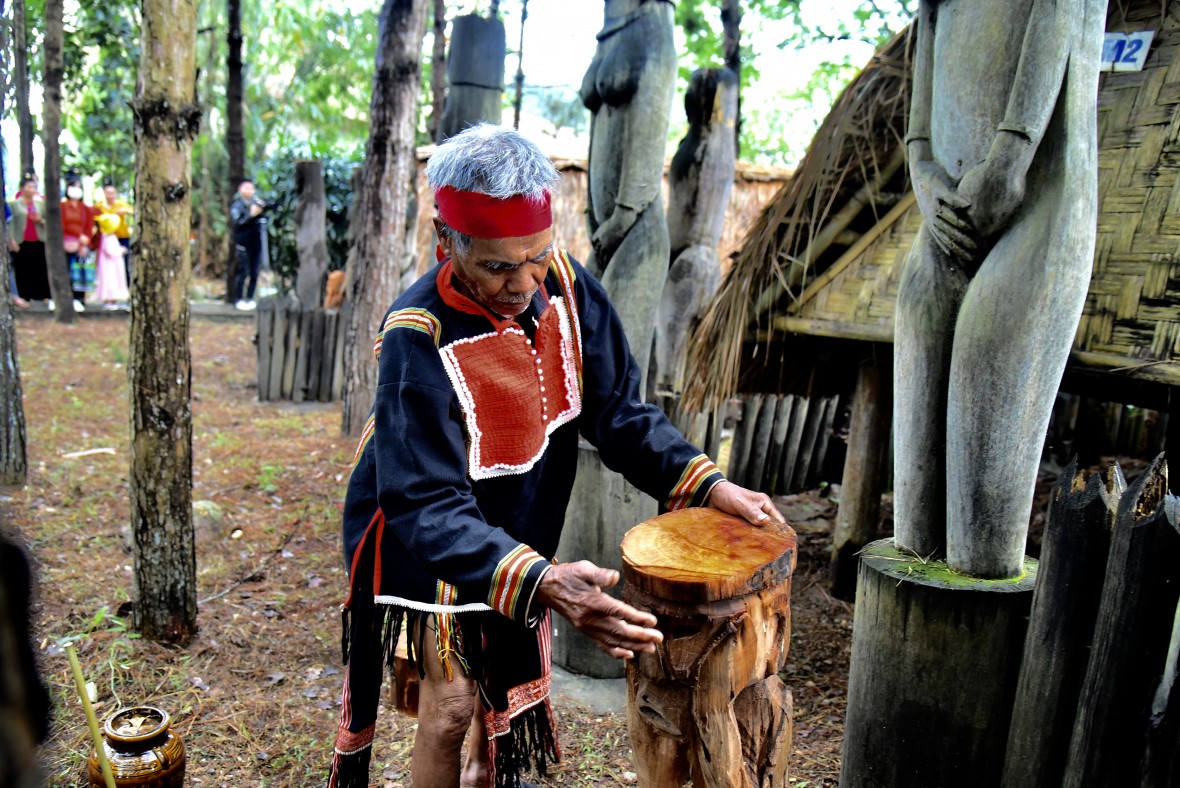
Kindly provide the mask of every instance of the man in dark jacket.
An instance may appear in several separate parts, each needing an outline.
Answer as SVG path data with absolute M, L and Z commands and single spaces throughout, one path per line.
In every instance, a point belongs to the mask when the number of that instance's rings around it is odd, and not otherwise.
M 254 296 L 261 264 L 263 246 L 263 234 L 266 230 L 266 220 L 264 216 L 265 203 L 255 198 L 255 184 L 247 178 L 240 183 L 237 195 L 231 206 L 231 216 L 234 227 L 234 237 L 237 253 L 237 263 L 233 294 L 236 308 L 243 310 L 253 310 L 256 306 Z

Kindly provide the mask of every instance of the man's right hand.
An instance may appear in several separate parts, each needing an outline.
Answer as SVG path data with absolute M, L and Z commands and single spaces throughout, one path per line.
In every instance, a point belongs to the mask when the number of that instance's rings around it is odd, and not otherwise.
M 657 621 L 655 616 L 626 604 L 601 591 L 619 582 L 619 572 L 599 567 L 588 561 L 582 560 L 574 563 L 553 565 L 546 573 L 537 589 L 536 600 L 564 616 L 581 632 L 594 640 L 605 653 L 616 658 L 629 659 L 634 657 L 635 652 L 654 652 L 663 635 L 655 628 Z
M 20 252 L 20 246 L 18 242 L 14 239 L 9 239 L 9 246 L 12 252 Z

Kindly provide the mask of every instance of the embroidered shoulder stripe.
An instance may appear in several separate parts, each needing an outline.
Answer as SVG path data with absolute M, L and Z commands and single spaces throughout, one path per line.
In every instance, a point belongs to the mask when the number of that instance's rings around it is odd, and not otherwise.
M 368 442 L 370 441 L 373 435 L 375 426 L 375 414 L 370 414 L 364 426 L 352 464 L 353 470 L 358 463 Z
M 499 563 L 493 575 L 488 598 L 488 604 L 501 613 L 513 618 L 524 581 L 531 567 L 539 562 L 548 563 L 546 559 L 522 543 L 505 556 Z
M 392 312 L 388 316 L 381 331 L 376 338 L 374 345 L 374 355 L 379 359 L 385 333 L 394 328 L 407 328 L 420 331 L 430 336 L 437 347 L 440 341 L 441 333 L 441 324 L 438 318 L 425 309 L 415 308 L 407 308 Z
M 704 454 L 700 454 L 689 462 L 676 485 L 672 490 L 665 505 L 669 512 L 682 509 L 690 505 L 695 495 L 707 478 L 713 474 L 719 472 L 719 468 Z
M 574 353 L 579 393 L 583 390 L 582 369 L 582 339 L 579 313 L 574 284 L 576 280 L 576 272 L 567 252 L 559 249 L 555 254 L 551 267 L 558 279 L 567 301 L 573 337 Z

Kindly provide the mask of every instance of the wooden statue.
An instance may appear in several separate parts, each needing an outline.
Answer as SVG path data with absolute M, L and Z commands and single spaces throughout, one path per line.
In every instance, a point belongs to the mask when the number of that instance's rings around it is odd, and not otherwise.
M 710 509 L 686 509 L 649 520 L 630 530 L 622 542 L 626 602 L 656 614 L 665 639 L 654 654 L 638 654 L 628 665 L 628 718 L 638 782 L 647 788 L 679 788 L 689 779 L 700 788 L 786 787 L 793 712 L 791 694 L 777 675 L 785 663 L 790 639 L 789 581 L 795 565 L 796 533 L 787 525 L 753 528 L 742 520 Z
M 684 101 L 689 128 L 672 161 L 669 176 L 669 203 L 667 219 L 672 261 L 659 304 L 650 374 L 655 390 L 677 395 L 682 390 L 689 333 L 700 313 L 721 282 L 721 262 L 718 251 L 727 206 L 733 182 L 736 154 L 733 129 L 737 111 L 738 79 L 728 68 L 699 69 L 693 73 Z
M 502 110 L 506 47 L 506 34 L 502 21 L 495 15 L 485 18 L 475 13 L 453 18 L 450 52 L 446 62 L 449 87 L 438 132 L 438 142 L 454 135 L 466 128 L 481 122 L 500 123 Z
M 900 281 L 895 337 L 895 532 L 897 545 L 924 556 L 943 551 L 951 568 L 984 578 L 1015 577 L 1021 572 L 1030 508 L 1043 437 L 1088 287 L 1096 236 L 1096 103 L 1098 66 L 1106 14 L 1106 0 L 920 0 L 913 94 L 907 145 L 911 178 L 924 221 Z
M 598 46 L 580 89 L 583 102 L 592 114 L 589 160 L 588 213 L 592 250 L 585 266 L 602 281 L 621 320 L 642 375 L 646 375 L 657 306 L 667 273 L 669 242 L 661 192 L 665 144 L 676 79 L 677 59 L 673 39 L 673 3 L 668 0 L 605 0 L 605 27 L 597 34 Z

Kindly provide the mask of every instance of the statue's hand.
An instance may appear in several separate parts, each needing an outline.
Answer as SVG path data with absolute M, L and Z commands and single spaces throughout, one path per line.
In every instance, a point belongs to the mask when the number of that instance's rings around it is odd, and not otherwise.
M 970 204 L 955 187 L 945 170 L 934 160 L 913 162 L 910 169 L 911 178 L 917 201 L 932 238 L 943 252 L 964 264 L 970 264 L 976 255 L 978 234 L 968 215 Z
M 959 195 L 970 203 L 967 212 L 981 239 L 990 239 L 1007 226 L 1023 202 L 1025 194 L 1025 172 L 1022 167 L 1007 164 L 990 156 L 969 170 L 962 179 L 958 188 Z
M 591 243 L 600 265 L 605 266 L 621 244 L 626 235 L 638 220 L 638 211 L 632 207 L 617 205 L 609 218 L 598 227 L 591 237 Z

